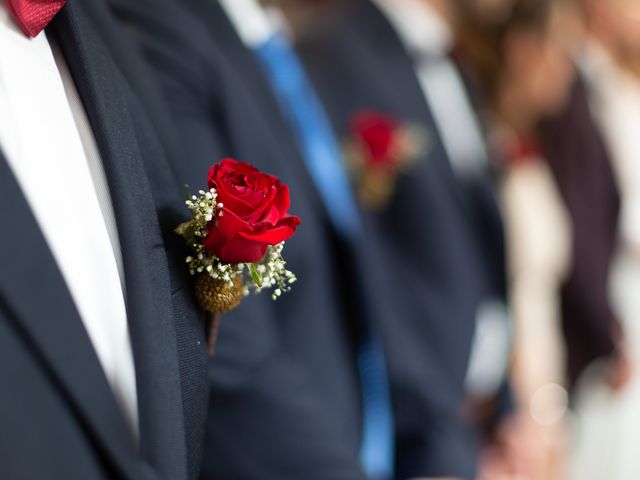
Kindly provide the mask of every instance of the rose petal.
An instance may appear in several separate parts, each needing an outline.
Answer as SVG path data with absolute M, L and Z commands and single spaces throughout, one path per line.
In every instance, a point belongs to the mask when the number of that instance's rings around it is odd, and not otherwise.
M 274 200 L 274 204 L 278 210 L 280 216 L 285 216 L 290 207 L 290 195 L 289 188 L 285 183 L 278 182 L 276 186 L 277 192 Z
M 264 190 L 269 189 L 275 185 L 279 182 L 278 178 L 274 176 L 258 171 L 246 175 L 246 182 L 249 187 L 258 190 Z
M 223 262 L 230 263 L 252 263 L 261 260 L 264 256 L 269 246 L 268 243 L 251 240 L 244 238 L 242 232 L 240 232 L 228 242 L 224 246 L 221 252 L 220 258 Z
M 228 207 L 241 217 L 244 217 L 251 214 L 261 203 L 261 197 L 244 185 L 243 181 L 243 177 L 232 176 L 227 174 L 219 176 L 215 183 L 218 195 L 218 200 Z
M 209 183 L 217 189 L 219 201 L 226 205 L 240 217 L 251 223 L 259 222 L 265 210 L 272 201 L 275 194 L 275 184 L 279 183 L 276 177 L 262 173 L 250 165 L 230 159 L 225 159 L 210 171 Z
M 224 248 L 233 238 L 237 236 L 240 231 L 249 231 L 253 228 L 237 216 L 230 210 L 225 207 L 223 210 L 224 213 L 222 217 L 217 217 L 211 222 L 208 234 L 204 241 L 205 250 L 215 255 L 225 262 L 229 261 L 222 257 Z
M 263 192 L 262 200 L 260 206 L 256 208 L 254 212 L 247 216 L 246 220 L 251 223 L 259 223 L 266 220 L 266 216 L 270 215 L 270 210 L 277 193 L 277 190 L 272 186 L 267 191 Z M 277 215 L 275 219 L 270 223 L 274 224 L 281 215 Z
M 272 204 L 265 204 L 263 210 L 264 210 L 259 217 L 255 219 L 251 218 L 250 222 L 253 222 L 254 225 L 259 228 L 268 228 L 276 226 L 277 222 L 282 218 L 277 208 Z
M 217 179 L 221 172 L 226 172 L 231 171 L 243 175 L 258 173 L 261 173 L 254 167 L 247 163 L 237 161 L 231 158 L 226 158 L 215 164 L 210 168 L 208 176 L 209 188 L 216 188 L 212 184 Z
M 267 230 L 257 230 L 239 232 L 239 235 L 249 240 L 267 243 L 270 245 L 275 245 L 291 238 L 295 233 L 297 227 L 302 221 L 296 216 L 289 215 L 281 219 L 275 227 Z

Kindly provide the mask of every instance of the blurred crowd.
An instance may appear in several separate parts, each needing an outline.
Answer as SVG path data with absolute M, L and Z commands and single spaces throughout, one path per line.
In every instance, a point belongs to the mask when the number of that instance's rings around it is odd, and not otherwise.
M 0 478 L 48 478 L 208 480 L 640 480 L 640 317 L 640 177 L 640 0 L 59 0 L 48 2 L 9 0 L 0 10 L 0 192 L 8 196 L 0 212 L 18 233 L 4 237 L 0 254 L 0 388 Z M 223 172 L 243 222 L 276 230 L 288 210 L 303 220 L 283 253 L 297 280 L 289 293 L 247 297 L 218 323 L 203 320 L 174 230 L 188 212 L 182 201 L 183 186 L 205 187 L 210 166 L 226 157 L 246 162 L 275 177 L 257 177 L 246 164 Z M 267 248 L 266 235 L 253 230 L 234 237 L 239 255 L 254 241 Z M 44 20 L 28 9 L 44 2 L 57 7 Z M 59 187 L 43 192 L 30 178 L 43 176 Z
M 472 161 L 486 161 L 505 226 L 508 303 L 512 325 L 507 381 L 513 394 L 513 410 L 494 426 L 482 442 L 478 479 L 638 479 L 640 463 L 634 448 L 640 420 L 639 325 L 635 316 L 640 307 L 640 142 L 636 130 L 640 122 L 640 4 L 632 0 L 375 0 L 372 4 L 391 26 L 396 38 L 384 37 L 386 32 L 359 34 L 366 11 L 354 1 L 282 1 L 271 4 L 287 16 L 291 33 L 330 112 L 335 107 L 337 131 L 341 131 L 349 110 L 379 108 L 385 101 L 359 98 L 344 100 L 350 87 L 370 89 L 372 95 L 387 96 L 383 89 L 409 89 L 393 61 L 381 66 L 388 72 L 367 70 L 366 55 L 385 63 L 385 44 L 400 41 L 413 66 L 421 91 L 413 91 L 415 103 L 425 102 L 434 119 L 432 134 L 440 137 L 452 168 L 474 168 Z M 484 342 L 482 353 L 472 351 L 472 360 L 481 355 L 499 371 L 504 332 L 477 322 L 473 348 Z M 471 382 L 467 371 L 467 396 L 495 391 L 491 373 Z M 349 35 L 360 36 L 362 51 L 349 50 Z M 412 115 L 397 102 L 393 115 Z
M 637 253 L 639 214 L 635 211 L 639 148 L 634 132 L 640 82 L 637 63 L 640 58 L 640 6 L 634 1 L 567 0 L 448 1 L 449 24 L 458 38 L 455 50 L 460 67 L 479 88 L 482 103 L 476 110 L 486 129 L 489 146 L 496 152 L 496 190 L 505 222 L 508 256 L 509 301 L 514 323 L 513 352 L 510 376 L 517 400 L 518 420 L 507 435 L 522 463 L 508 475 L 504 465 L 486 462 L 485 478 L 594 479 L 633 479 L 640 473 L 633 449 L 637 425 L 638 379 L 638 325 L 635 316 L 639 269 Z
M 640 218 L 634 210 L 638 149 L 633 131 L 637 104 L 640 6 L 634 1 L 552 1 L 470 2 L 462 8 L 456 24 L 461 47 L 488 102 L 479 114 L 486 119 L 490 142 L 499 154 L 497 189 L 506 226 L 508 248 L 509 296 L 515 327 L 511 377 L 525 420 L 519 435 L 526 466 L 524 478 L 635 479 L 640 471 L 632 449 L 637 424 L 638 378 L 636 302 L 638 222 Z

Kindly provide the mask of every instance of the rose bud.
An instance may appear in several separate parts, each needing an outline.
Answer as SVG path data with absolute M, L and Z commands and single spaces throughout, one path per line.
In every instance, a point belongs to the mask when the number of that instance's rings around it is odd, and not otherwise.
M 221 262 L 233 264 L 257 262 L 263 258 L 269 246 L 277 245 L 293 236 L 297 227 L 301 222 L 299 218 L 287 213 L 290 205 L 289 188 L 275 177 L 261 172 L 251 165 L 231 159 L 226 159 L 212 166 L 209 172 L 208 179 L 209 188 L 215 188 L 217 192 L 220 212 L 210 223 L 208 234 L 204 241 L 206 251 L 218 257 Z

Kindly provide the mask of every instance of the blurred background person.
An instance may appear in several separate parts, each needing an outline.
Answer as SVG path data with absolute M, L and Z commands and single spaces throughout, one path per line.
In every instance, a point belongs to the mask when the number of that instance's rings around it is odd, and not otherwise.
M 640 143 L 636 130 L 640 117 L 640 3 L 630 0 L 610 0 L 606 2 L 582 0 L 586 34 L 583 47 L 576 57 L 585 82 L 589 108 L 602 135 L 608 153 L 612 184 L 619 195 L 620 207 L 615 240 L 612 250 L 608 287 L 612 310 L 623 326 L 624 340 L 618 350 L 618 367 L 609 374 L 609 386 L 587 377 L 582 385 L 578 408 L 580 422 L 576 440 L 576 452 L 572 466 L 572 478 L 584 479 L 610 478 L 620 480 L 640 478 L 640 460 L 634 450 L 640 425 L 640 358 L 638 354 L 640 343 L 640 324 L 638 320 L 640 281 Z
M 618 195 L 609 149 L 601 134 L 598 112 L 593 110 L 583 68 L 575 69 L 568 58 L 580 37 L 579 16 L 575 5 L 569 1 L 505 1 L 502 9 L 483 16 L 477 10 L 479 2 L 466 4 L 466 22 L 460 24 L 460 34 L 480 80 L 491 99 L 496 144 L 502 150 L 505 160 L 503 187 L 504 208 L 509 222 L 512 282 L 514 287 L 512 301 L 518 327 L 514 371 L 514 382 L 539 438 L 532 437 L 525 455 L 544 455 L 551 470 L 537 469 L 529 473 L 536 478 L 565 478 L 568 474 L 562 468 L 562 447 L 547 440 L 557 437 L 566 398 L 558 384 L 562 382 L 561 362 L 565 356 L 567 383 L 577 400 L 581 423 L 572 438 L 578 448 L 571 465 L 581 465 L 574 478 L 618 478 L 592 447 L 599 448 L 613 437 L 587 427 L 597 421 L 597 411 L 579 404 L 602 393 L 602 388 L 620 389 L 628 380 L 629 368 L 624 351 L 619 349 L 622 333 L 609 294 L 609 280 L 617 245 Z M 558 284 L 564 348 L 558 348 L 555 320 L 558 312 L 555 289 Z
M 559 113 L 565 106 L 573 77 L 572 65 L 560 39 L 565 32 L 562 11 L 563 2 L 548 0 L 507 0 L 490 3 L 471 0 L 462 6 L 458 28 L 463 61 L 470 66 L 488 101 L 483 114 L 491 134 L 493 148 L 497 150 L 502 161 L 500 176 L 501 201 L 506 224 L 511 307 L 515 321 L 514 356 L 511 374 L 521 416 L 517 427 L 507 439 L 518 452 L 516 465 L 495 464 L 487 454 L 484 475 L 495 479 L 502 469 L 511 468 L 530 479 L 565 479 L 562 467 L 564 424 L 561 417 L 566 408 L 566 395 L 564 391 L 564 353 L 561 343 L 559 293 L 560 286 L 567 276 L 570 262 L 570 221 L 551 171 L 540 150 L 535 129 L 542 118 Z
M 509 411 L 509 393 L 503 379 L 509 352 L 509 322 L 504 307 L 505 288 L 502 227 L 490 176 L 490 154 L 486 147 L 483 130 L 473 110 L 474 97 L 450 55 L 455 39 L 450 27 L 455 11 L 451 2 L 431 0 L 373 1 L 342 1 L 323 21 L 299 34 L 298 47 L 337 131 L 347 142 L 354 137 L 363 111 L 385 119 L 392 125 L 416 125 L 426 140 L 426 149 L 405 169 L 399 169 L 385 181 L 393 182 L 392 192 L 377 204 L 361 193 L 362 203 L 386 254 L 380 260 L 392 281 L 389 287 L 399 315 L 384 328 L 389 352 L 391 374 L 404 378 L 407 384 L 421 386 L 421 395 L 409 403 L 397 398 L 398 478 L 437 476 L 474 478 L 479 447 L 493 433 Z M 442 377 L 440 384 L 425 383 L 425 369 L 434 360 Z M 429 407 L 446 394 L 445 402 L 435 423 Z M 354 174 L 354 185 L 362 185 L 362 177 Z M 408 415 L 407 405 L 411 405 L 414 415 Z M 370 164 L 364 176 L 372 176 Z M 378 147 L 369 144 L 370 153 Z

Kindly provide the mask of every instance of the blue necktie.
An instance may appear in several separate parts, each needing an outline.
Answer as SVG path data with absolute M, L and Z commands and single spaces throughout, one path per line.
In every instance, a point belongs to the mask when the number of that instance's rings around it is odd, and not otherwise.
M 330 214 L 330 218 L 338 232 L 354 245 L 363 233 L 354 197 L 342 161 L 341 152 L 329 122 L 297 56 L 285 37 L 275 35 L 257 48 L 256 53 L 262 64 L 284 114 L 289 120 L 297 139 L 308 169 Z M 370 327 L 365 325 L 363 337 L 359 348 L 357 361 L 363 397 L 363 430 L 360 456 L 363 468 L 371 480 L 390 480 L 393 475 L 394 438 L 390 394 L 382 344 L 373 334 Z

